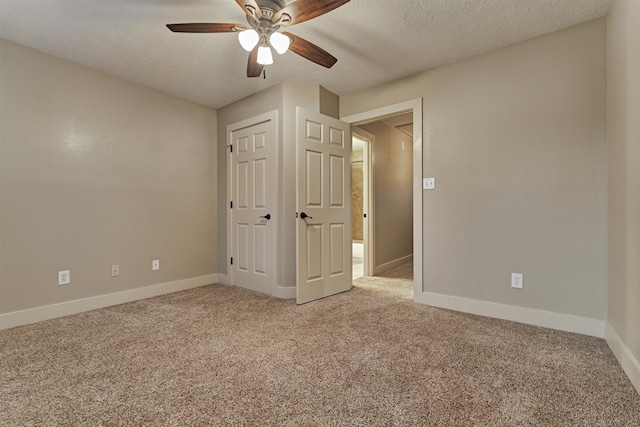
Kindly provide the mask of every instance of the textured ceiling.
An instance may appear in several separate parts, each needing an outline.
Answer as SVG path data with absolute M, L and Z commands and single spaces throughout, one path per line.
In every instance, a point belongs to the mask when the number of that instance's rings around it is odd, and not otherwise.
M 325 69 L 289 52 L 282 56 L 274 54 L 275 64 L 266 67 L 267 78 L 246 79 L 247 54 L 239 45 L 236 34 L 183 34 L 170 32 L 164 24 L 184 22 L 244 22 L 244 13 L 234 0 L 1 0 L 0 5 L 0 36 L 63 58 L 212 107 L 217 108 L 283 81 L 293 81 L 320 84 L 340 96 L 476 54 L 511 44 L 605 15 L 612 0 L 354 0 L 324 16 L 287 28 L 290 32 L 303 37 L 325 49 L 338 58 L 338 63 L 331 69 Z

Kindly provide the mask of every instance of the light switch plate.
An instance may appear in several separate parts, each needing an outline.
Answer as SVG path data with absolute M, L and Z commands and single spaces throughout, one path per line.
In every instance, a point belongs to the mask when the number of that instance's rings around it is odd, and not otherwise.
M 152 270 L 155 271 L 159 270 L 160 268 L 159 264 L 159 260 L 153 260 L 152 263 Z
M 423 178 L 423 189 L 428 190 L 436 189 L 435 188 L 435 178 Z

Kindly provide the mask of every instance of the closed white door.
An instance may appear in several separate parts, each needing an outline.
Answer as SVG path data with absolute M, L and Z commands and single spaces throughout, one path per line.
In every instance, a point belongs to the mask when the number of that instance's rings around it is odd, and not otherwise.
M 350 127 L 347 123 L 298 107 L 297 112 L 297 253 L 297 303 L 301 304 L 352 289 L 351 202 L 350 198 L 351 190 L 351 140 Z
M 231 131 L 230 139 L 231 151 L 230 191 L 231 239 L 231 284 L 264 293 L 271 293 L 276 277 L 276 193 L 276 150 L 275 125 L 273 120 L 267 120 Z

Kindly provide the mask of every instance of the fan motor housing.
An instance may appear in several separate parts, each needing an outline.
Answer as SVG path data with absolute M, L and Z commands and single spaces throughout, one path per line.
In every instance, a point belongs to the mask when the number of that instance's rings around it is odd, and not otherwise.
M 282 9 L 286 6 L 286 4 L 284 0 L 256 0 L 256 2 L 261 10 L 265 10 L 265 9 L 273 11 L 274 13 L 277 12 Z

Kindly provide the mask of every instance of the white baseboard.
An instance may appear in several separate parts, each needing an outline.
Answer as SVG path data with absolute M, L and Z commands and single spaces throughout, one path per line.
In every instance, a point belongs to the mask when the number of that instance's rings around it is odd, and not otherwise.
M 296 287 L 287 287 L 277 286 L 274 290 L 272 294 L 272 296 L 277 298 L 284 299 L 295 299 L 297 295 L 296 294 Z
M 222 274 L 218 274 L 217 277 L 217 281 L 216 283 L 228 286 L 230 285 L 230 280 L 229 276 Z
M 380 274 L 392 269 L 413 261 L 413 254 L 411 254 L 406 256 L 374 267 L 374 271 L 373 274 L 376 275 Z
M 272 289 L 271 296 L 282 299 L 296 299 L 296 287 L 274 286 Z M 216 283 L 228 286 L 232 286 L 230 276 L 219 274 L 217 276 L 218 278 Z M 265 293 L 261 290 L 252 289 L 249 287 L 238 286 L 240 287 L 258 292 Z
M 507 320 L 538 326 L 597 337 L 604 338 L 604 321 L 596 319 L 516 306 L 433 293 L 426 292 L 416 296 L 416 302 L 436 307 Z
M 203 286 L 218 282 L 218 274 L 213 274 L 170 282 L 124 291 L 82 299 L 70 301 L 8 313 L 0 314 L 0 330 L 65 316 L 124 303 L 171 293 Z
M 624 371 L 627 375 L 638 393 L 640 394 L 640 364 L 614 330 L 608 322 L 605 323 L 605 339 Z

